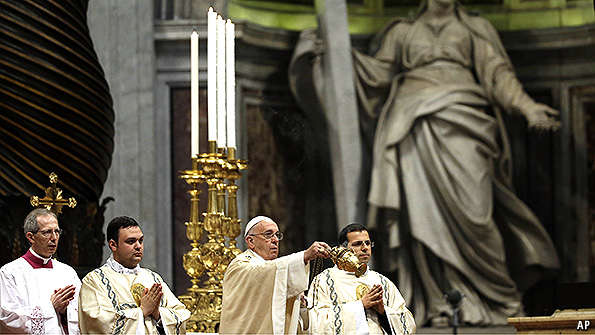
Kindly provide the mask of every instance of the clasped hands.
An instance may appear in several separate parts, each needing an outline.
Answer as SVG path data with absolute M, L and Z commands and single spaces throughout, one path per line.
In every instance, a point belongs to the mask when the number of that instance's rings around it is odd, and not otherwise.
M 383 290 L 381 286 L 377 284 L 375 284 L 372 289 L 361 298 L 362 303 L 364 308 L 368 309 L 372 308 L 382 315 L 385 313 L 383 299 Z
M 159 305 L 163 294 L 162 290 L 162 286 L 160 284 L 154 283 L 150 289 L 145 288 L 141 298 L 140 305 L 144 317 L 151 316 L 156 320 L 160 320 Z

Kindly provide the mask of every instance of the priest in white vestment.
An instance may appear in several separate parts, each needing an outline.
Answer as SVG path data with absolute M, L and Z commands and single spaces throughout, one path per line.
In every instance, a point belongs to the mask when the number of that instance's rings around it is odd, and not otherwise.
M 175 296 L 157 273 L 139 266 L 143 256 L 144 249 L 143 244 L 144 236 L 136 220 L 129 217 L 115 217 L 108 225 L 106 236 L 112 254 L 104 265 L 85 276 L 82 282 L 79 301 L 79 313 L 80 329 L 83 334 L 185 334 L 185 321 L 190 317 L 190 313 L 185 307 Z
M 0 270 L 0 334 L 12 333 L 31 334 L 79 334 L 77 296 L 81 283 L 74 269 L 67 265 L 51 258 L 56 251 L 61 233 L 56 215 L 52 212 L 44 208 L 32 210 L 25 219 L 24 228 L 25 236 L 32 246 L 25 255 L 3 266 Z
M 406 306 L 404 300 L 396 286 L 386 277 L 369 269 L 361 277 L 356 277 L 354 273 L 344 271 L 339 269 L 335 266 L 322 272 L 314 278 L 308 292 L 309 318 L 309 324 L 308 333 L 313 334 L 353 335 L 376 334 L 389 334 L 394 335 L 413 334 L 416 328 L 413 316 Z M 358 224 L 351 224 L 344 228 L 339 235 L 339 243 L 345 246 L 355 253 L 361 263 L 368 263 L 373 245 L 365 226 Z
M 320 257 L 329 258 L 329 246 L 323 242 L 315 242 L 306 250 L 286 256 L 278 258 L 279 241 L 283 238 L 283 234 L 279 231 L 277 224 L 270 218 L 263 216 L 258 216 L 251 220 L 246 227 L 244 236 L 248 250 L 237 256 L 229 265 L 224 276 L 222 310 L 219 334 L 297 334 L 300 306 L 299 296 L 307 289 L 309 276 L 309 260 Z

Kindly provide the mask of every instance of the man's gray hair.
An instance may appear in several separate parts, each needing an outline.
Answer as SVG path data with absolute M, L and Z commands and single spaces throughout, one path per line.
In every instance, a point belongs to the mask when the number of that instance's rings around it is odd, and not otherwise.
M 39 229 L 37 218 L 41 216 L 45 216 L 48 215 L 53 216 L 57 221 L 57 215 L 53 212 L 45 208 L 36 208 L 29 213 L 25 219 L 23 228 L 25 234 L 28 232 L 36 233 Z

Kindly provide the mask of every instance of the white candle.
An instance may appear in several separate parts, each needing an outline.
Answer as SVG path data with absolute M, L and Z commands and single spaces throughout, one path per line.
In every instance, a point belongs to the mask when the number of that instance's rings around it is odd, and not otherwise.
M 217 141 L 217 110 L 216 106 L 217 92 L 216 94 L 217 87 L 216 64 L 217 45 L 216 30 L 216 19 L 217 15 L 214 11 L 210 6 L 207 17 L 208 24 L 207 47 L 208 66 L 207 70 L 208 74 L 208 93 L 208 141 Z
M 227 20 L 226 25 L 226 91 L 227 103 L 226 101 L 227 109 L 227 146 L 230 147 L 236 148 L 235 117 L 235 42 L 235 28 L 231 20 Z
M 196 157 L 199 153 L 199 99 L 198 95 L 199 77 L 199 71 L 198 66 L 199 61 L 198 34 L 195 29 L 191 34 L 191 106 L 191 157 Z
M 226 58 L 225 53 L 226 53 L 225 46 L 225 22 L 219 14 L 216 21 L 217 23 L 217 60 L 216 64 L 217 72 L 217 147 L 222 148 L 226 148 L 226 102 L 225 69 L 226 71 L 225 62 Z

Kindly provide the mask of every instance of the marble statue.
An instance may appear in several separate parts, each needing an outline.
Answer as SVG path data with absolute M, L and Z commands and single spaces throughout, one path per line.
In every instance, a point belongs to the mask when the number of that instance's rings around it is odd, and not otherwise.
M 551 239 L 535 215 L 512 191 L 509 143 L 501 113 L 519 113 L 527 119 L 529 128 L 543 131 L 558 128 L 557 111 L 530 98 L 521 86 L 495 29 L 487 20 L 469 13 L 454 0 L 429 0 L 421 5 L 418 15 L 413 19 L 396 19 L 375 37 L 376 51 L 370 56 L 353 49 L 353 64 L 361 120 L 370 117 L 375 120 L 368 200 L 368 226 L 382 230 L 386 237 L 383 272 L 398 272 L 397 285 L 414 313 L 416 323 L 422 325 L 450 314 L 452 310 L 443 296 L 454 288 L 463 293 L 460 320 L 466 324 L 481 325 L 506 324 L 506 318 L 522 314 L 521 292 L 559 268 L 559 261 Z M 314 78 L 324 70 L 316 59 L 325 49 L 320 40 L 312 43 L 313 33 L 302 33 L 293 62 L 308 56 L 309 72 Z M 303 75 L 308 72 L 293 68 L 290 76 Z

